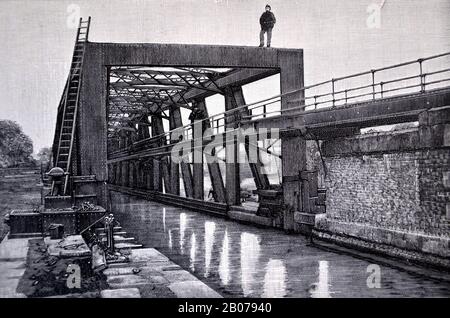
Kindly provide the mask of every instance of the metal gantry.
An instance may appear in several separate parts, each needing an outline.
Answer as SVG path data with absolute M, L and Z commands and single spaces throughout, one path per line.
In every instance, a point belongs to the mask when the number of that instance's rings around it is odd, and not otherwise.
M 108 137 L 117 137 L 118 132 L 129 128 L 134 124 L 140 124 L 143 117 L 156 116 L 166 119 L 171 118 L 166 112 L 176 108 L 192 109 L 192 105 L 184 97 L 185 93 L 193 89 L 222 94 L 224 93 L 217 84 L 216 80 L 229 74 L 234 70 L 228 69 L 185 68 L 137 67 L 116 66 L 110 68 L 109 100 L 108 114 L 109 116 Z

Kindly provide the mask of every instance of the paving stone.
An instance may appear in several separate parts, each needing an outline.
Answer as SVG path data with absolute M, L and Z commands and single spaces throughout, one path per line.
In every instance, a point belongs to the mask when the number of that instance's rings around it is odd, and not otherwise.
M 45 298 L 85 298 L 98 298 L 100 297 L 100 293 L 98 292 L 87 292 L 85 293 L 74 293 L 62 295 L 58 295 L 46 297 Z
M 140 261 L 142 262 L 128 262 L 110 263 L 108 264 L 108 268 L 112 269 L 115 268 L 126 268 L 132 266 L 145 266 L 146 262 L 145 261 Z
M 0 261 L 0 285 L 2 285 L 1 282 L 5 279 L 12 278 L 21 277 L 25 271 L 25 263 L 24 259 L 19 261 Z
M 175 271 L 180 270 L 183 268 L 178 265 L 174 264 L 174 265 L 165 266 L 161 269 L 164 271 Z
M 17 293 L 13 287 L 13 289 L 8 286 L 4 287 L 5 286 L 1 286 L 0 289 L 0 298 L 26 298 L 26 295 L 25 295 L 21 293 Z M 16 285 L 17 287 L 17 284 Z
M 0 243 L 0 298 L 26 298 L 24 294 L 16 292 L 20 279 L 25 271 L 25 262 L 29 247 L 28 244 L 29 239 L 10 239 L 6 238 Z
M 124 288 L 120 289 L 114 289 L 102 290 L 101 293 L 101 297 L 104 298 L 141 298 L 141 296 L 140 292 L 138 288 Z
M 143 246 L 140 244 L 124 243 L 117 243 L 116 245 L 115 243 L 115 248 L 119 250 L 124 249 L 135 249 L 140 248 Z
M 21 239 L 8 239 L 6 236 L 0 244 L 0 261 L 7 261 L 11 260 L 24 259 L 27 257 L 28 249 L 28 244 L 29 238 Z
M 142 249 L 138 249 L 132 250 L 130 257 L 130 261 L 132 262 L 145 261 L 153 261 L 151 262 L 160 261 L 168 261 L 169 259 L 165 256 L 153 248 L 140 248 Z
M 184 270 L 175 270 L 177 271 L 171 270 L 173 271 L 164 271 L 163 274 L 166 279 L 171 283 L 187 281 L 194 281 L 198 279 L 195 276 L 188 272 Z
M 196 280 L 194 281 L 187 281 L 171 283 L 168 287 L 178 298 L 222 298 L 222 296 L 205 284 L 200 281 Z
M 169 282 L 164 276 L 160 275 L 148 275 L 150 276 L 145 276 L 152 284 L 167 285 Z
M 166 263 L 158 265 L 150 264 L 148 266 L 136 267 L 134 268 L 138 268 L 140 270 L 139 275 L 143 276 L 162 275 L 164 267 L 167 266 L 167 263 Z
M 61 239 L 54 240 L 49 237 L 45 237 L 44 241 L 48 249 L 48 253 L 53 256 L 59 256 L 63 258 L 72 257 L 82 257 L 91 255 L 91 251 L 85 242 L 81 235 L 71 235 Z
M 119 275 L 115 276 L 108 276 L 107 278 L 107 282 L 110 287 L 115 288 L 122 288 L 137 287 L 135 286 L 150 284 L 151 282 L 149 280 L 139 276 L 135 275 Z
M 145 286 L 140 286 L 138 287 L 140 291 L 142 299 L 143 298 L 176 298 L 176 295 L 166 286 L 168 285 L 143 285 Z
M 103 271 L 103 274 L 107 276 L 113 276 L 124 275 L 128 275 L 133 274 L 133 267 L 130 267 L 129 265 L 126 267 L 112 268 L 108 268 Z

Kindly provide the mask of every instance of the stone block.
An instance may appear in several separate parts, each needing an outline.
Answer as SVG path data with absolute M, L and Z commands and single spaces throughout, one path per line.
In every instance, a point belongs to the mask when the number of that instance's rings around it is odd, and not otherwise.
M 151 284 L 152 282 L 140 276 L 136 275 L 120 275 L 116 276 L 108 276 L 107 278 L 107 282 L 109 286 L 115 289 L 120 288 L 126 288 L 137 287 L 143 285 Z
M 176 296 L 178 298 L 222 298 L 222 296 L 201 281 L 195 280 L 197 281 L 187 281 L 171 283 L 168 287 Z
M 175 270 L 177 271 L 171 270 L 173 271 L 164 271 L 163 274 L 166 279 L 171 283 L 179 282 L 184 281 L 192 281 L 196 280 L 195 276 L 194 276 L 190 273 L 184 270 Z
M 121 289 L 114 289 L 102 290 L 101 293 L 101 297 L 104 298 L 141 298 L 141 295 L 138 288 L 123 288 Z
M 17 260 L 26 259 L 29 247 L 28 244 L 29 239 L 9 239 L 5 237 L 0 245 L 0 260 L 3 261 Z
M 142 248 L 140 249 L 136 249 L 132 250 L 130 257 L 129 256 L 131 262 L 136 262 L 149 261 L 153 262 L 158 261 L 168 261 L 168 258 L 153 248 Z
M 129 275 L 133 274 L 133 267 L 113 267 L 112 269 L 110 265 L 108 265 L 108 268 L 103 271 L 103 274 L 107 276 L 114 276 L 125 275 Z M 126 265 L 129 266 L 129 264 Z
M 87 257 L 91 255 L 91 251 L 85 242 L 81 235 L 72 235 L 66 237 L 62 239 L 57 239 L 53 240 L 49 237 L 45 237 L 44 240 L 45 243 L 48 248 L 48 253 L 53 256 L 58 256 L 63 258 L 76 257 Z

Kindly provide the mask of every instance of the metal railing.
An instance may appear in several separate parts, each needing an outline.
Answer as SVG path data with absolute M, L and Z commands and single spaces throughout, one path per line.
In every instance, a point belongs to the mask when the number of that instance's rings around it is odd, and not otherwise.
M 262 114 L 252 114 L 246 117 L 246 120 L 253 120 L 266 117 L 270 115 L 291 115 L 296 111 L 314 111 L 323 108 L 336 107 L 355 103 L 370 102 L 379 99 L 398 96 L 405 94 L 418 94 L 426 92 L 431 88 L 439 88 L 436 86 L 450 86 L 449 84 L 441 85 L 450 81 L 450 60 L 440 64 L 447 64 L 442 68 L 426 72 L 424 70 L 424 63 L 431 61 L 435 61 L 446 57 L 450 57 L 450 52 L 448 52 L 376 69 L 336 78 L 309 86 L 305 86 L 296 92 L 301 92 L 306 96 L 287 102 L 290 104 L 298 104 L 298 106 L 291 107 L 282 110 L 280 109 L 272 110 L 268 112 L 263 109 Z M 389 77 L 387 72 L 393 70 L 398 71 L 398 73 L 407 73 L 409 70 L 399 70 L 410 66 L 416 68 L 414 74 L 410 75 L 403 75 L 399 77 Z M 349 80 L 353 80 L 359 83 L 365 82 L 363 85 L 346 87 L 338 89 L 338 84 Z M 310 92 L 318 91 L 322 89 L 322 93 L 317 93 L 307 94 Z M 386 79 L 377 81 L 377 77 L 386 77 Z M 440 78 L 428 80 L 439 75 L 442 77 Z M 250 109 L 254 110 L 262 107 L 261 106 Z
M 424 73 L 424 63 L 446 57 L 450 57 L 450 52 L 440 54 L 389 66 L 336 78 L 301 88 L 293 91 L 278 95 L 253 103 L 242 105 L 230 110 L 196 121 L 200 122 L 207 121 L 213 134 L 219 134 L 228 132 L 225 128 L 228 122 L 237 122 L 248 121 L 275 116 L 292 115 L 296 112 L 315 111 L 325 108 L 336 107 L 354 103 L 369 102 L 382 98 L 398 96 L 405 94 L 424 93 L 432 86 L 437 86 L 443 83 L 450 82 L 450 58 L 446 67 Z M 164 133 L 132 143 L 133 148 L 152 143 L 162 144 L 161 148 L 172 143 L 180 141 L 194 141 L 203 137 L 193 139 L 192 124 L 187 124 Z M 377 77 L 384 72 L 414 65 L 418 68 L 416 74 L 391 78 L 377 81 Z M 337 89 L 337 84 L 352 79 L 359 83 L 364 76 L 369 76 L 369 82 L 363 85 L 347 87 L 343 89 Z M 281 99 L 296 94 L 303 94 L 304 97 L 288 101 L 289 104 L 298 104 L 298 106 L 281 109 Z M 427 81 L 430 77 L 442 74 L 445 77 Z M 326 92 L 309 94 L 306 93 L 317 91 L 321 89 Z M 389 85 L 403 83 L 403 85 L 389 88 Z M 111 155 L 122 153 L 123 149 L 111 153 Z M 417 80 L 417 83 L 407 84 L 412 80 Z M 229 133 L 236 129 L 231 128 Z

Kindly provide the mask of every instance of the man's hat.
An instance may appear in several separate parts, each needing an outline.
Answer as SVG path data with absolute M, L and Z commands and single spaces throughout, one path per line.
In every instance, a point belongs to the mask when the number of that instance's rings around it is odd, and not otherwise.
M 265 8 L 269 7 L 271 10 L 271 7 L 268 3 L 265 7 Z

